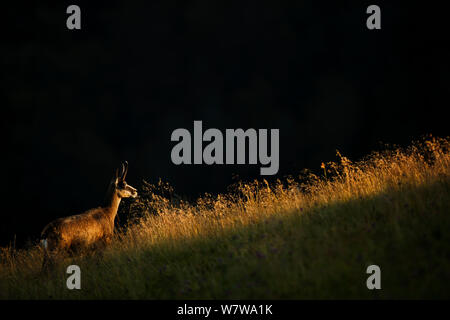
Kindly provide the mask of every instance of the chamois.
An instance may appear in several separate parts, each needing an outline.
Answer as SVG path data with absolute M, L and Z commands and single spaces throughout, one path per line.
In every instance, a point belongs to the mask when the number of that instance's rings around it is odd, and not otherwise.
M 63 252 L 69 250 L 78 250 L 91 247 L 98 245 L 106 246 L 111 240 L 114 229 L 114 222 L 121 199 L 130 197 L 137 198 L 137 190 L 126 183 L 125 179 L 128 169 L 128 164 L 126 161 L 121 164 L 121 170 L 117 169 L 109 185 L 104 205 L 100 207 L 89 210 L 81 214 L 57 219 L 46 225 L 41 234 L 41 244 L 44 250 L 44 255 L 43 268 L 47 266 L 49 261 L 52 261 L 54 256 L 59 252 Z

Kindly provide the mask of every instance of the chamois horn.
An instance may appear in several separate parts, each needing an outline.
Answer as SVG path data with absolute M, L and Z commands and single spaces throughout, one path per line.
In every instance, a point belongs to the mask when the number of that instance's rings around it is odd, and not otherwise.
M 125 160 L 122 164 L 122 171 L 121 180 L 125 180 L 128 170 L 128 162 L 126 161 Z

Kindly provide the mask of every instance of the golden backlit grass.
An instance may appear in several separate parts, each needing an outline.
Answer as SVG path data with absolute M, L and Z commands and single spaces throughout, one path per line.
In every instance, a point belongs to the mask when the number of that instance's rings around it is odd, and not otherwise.
M 433 138 L 422 143 L 416 143 L 405 150 L 398 149 L 372 154 L 364 160 L 354 163 L 337 152 L 341 162 L 321 164 L 331 178 L 323 179 L 311 173 L 302 176 L 298 179 L 289 178 L 283 182 L 279 181 L 271 187 L 265 180 L 245 184 L 237 183 L 229 194 L 215 196 L 207 195 L 200 198 L 193 204 L 181 201 L 175 203 L 152 193 L 152 186 L 144 185 L 144 199 L 132 205 L 131 211 L 147 212 L 139 222 L 128 229 L 122 240 L 139 243 L 155 244 L 162 240 L 212 236 L 227 229 L 256 223 L 271 217 L 283 217 L 289 214 L 300 214 L 319 207 L 326 207 L 351 200 L 383 195 L 389 200 L 389 193 L 447 181 L 450 167 L 449 140 Z M 171 187 L 160 182 L 160 189 L 169 189 Z M 304 183 L 297 182 L 304 179 Z
M 133 218 L 127 226 L 118 232 L 114 243 L 101 255 L 64 258 L 51 274 L 40 274 L 42 251 L 37 246 L 23 250 L 2 249 L 0 268 L 0 298 L 64 298 L 90 299 L 113 298 L 167 298 L 365 298 L 450 298 L 446 283 L 450 278 L 450 205 L 450 168 L 449 139 L 429 137 L 404 149 L 397 148 L 372 154 L 358 162 L 353 162 L 338 153 L 338 162 L 323 163 L 320 177 L 309 172 L 271 184 L 264 180 L 232 185 L 228 193 L 214 196 L 206 194 L 193 203 L 177 198 L 169 186 L 161 182 L 157 185 L 143 184 L 138 201 L 132 203 L 123 210 Z M 78 263 L 82 270 L 82 290 L 69 291 L 65 286 L 65 266 Z M 382 291 L 368 291 L 365 285 L 366 267 L 371 264 L 380 265 L 382 272 Z

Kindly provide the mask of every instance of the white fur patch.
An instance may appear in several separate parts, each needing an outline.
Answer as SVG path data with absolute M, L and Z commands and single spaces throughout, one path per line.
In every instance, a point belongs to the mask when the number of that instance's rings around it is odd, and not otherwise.
M 43 248 L 47 249 L 48 246 L 47 239 L 42 239 L 41 242 L 41 246 L 42 244 Z

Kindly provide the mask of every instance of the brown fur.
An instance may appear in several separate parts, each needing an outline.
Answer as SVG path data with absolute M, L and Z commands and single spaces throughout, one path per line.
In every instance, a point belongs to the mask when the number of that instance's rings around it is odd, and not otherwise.
M 111 240 L 114 230 L 114 222 L 121 199 L 127 197 L 137 197 L 136 189 L 130 186 L 125 182 L 125 178 L 127 171 L 127 163 L 122 164 L 122 170 L 120 175 L 117 169 L 116 176 L 111 181 L 104 206 L 89 210 L 81 214 L 57 219 L 49 223 L 42 231 L 41 236 L 42 241 L 46 241 L 45 252 L 43 266 L 44 268 L 59 252 L 76 251 L 97 246 L 106 246 Z

